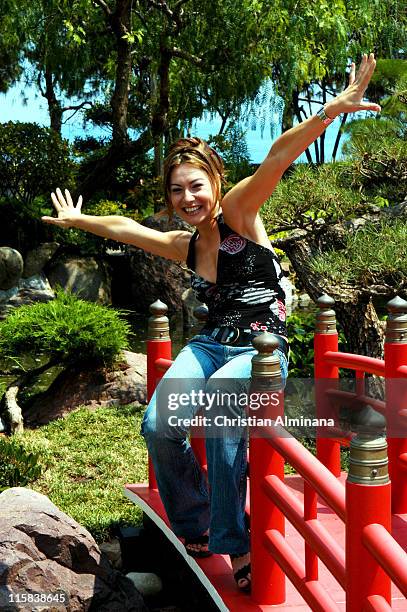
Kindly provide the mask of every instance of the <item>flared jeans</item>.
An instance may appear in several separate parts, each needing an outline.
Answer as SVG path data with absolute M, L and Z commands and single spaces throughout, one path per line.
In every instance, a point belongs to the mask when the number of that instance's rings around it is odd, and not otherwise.
M 247 472 L 247 427 L 239 424 L 240 418 L 235 418 L 232 436 L 230 427 L 216 427 L 216 413 L 219 409 L 219 388 L 223 398 L 234 398 L 227 407 L 227 417 L 239 417 L 245 414 L 245 407 L 236 404 L 236 398 L 247 392 L 251 371 L 251 361 L 256 352 L 252 346 L 235 347 L 219 343 L 204 334 L 193 338 L 180 352 L 172 365 L 161 380 L 146 410 L 141 429 L 153 464 L 160 494 L 174 533 L 179 536 L 191 538 L 201 535 L 209 529 L 209 548 L 213 553 L 232 554 L 241 554 L 249 551 L 249 537 L 245 521 L 245 511 Z M 199 414 L 212 422 L 206 433 L 206 448 L 209 486 L 189 442 L 189 421 Z M 281 350 L 275 350 L 279 357 L 283 381 L 287 376 L 287 358 Z

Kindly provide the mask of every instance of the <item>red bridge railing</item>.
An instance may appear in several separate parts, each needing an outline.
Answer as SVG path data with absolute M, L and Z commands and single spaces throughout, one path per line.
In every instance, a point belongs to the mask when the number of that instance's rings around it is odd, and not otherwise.
M 399 298 L 389 301 L 384 360 L 339 352 L 333 300 L 326 295 L 318 300 L 319 311 L 314 342 L 316 388 L 315 393 L 316 415 L 335 415 L 335 402 L 344 401 L 351 406 L 369 405 L 385 416 L 392 433 L 388 438 L 361 434 L 351 439 L 324 437 L 324 429 L 317 438 L 317 457 L 313 456 L 302 444 L 281 427 L 274 426 L 262 429 L 261 435 L 250 430 L 250 509 L 252 565 L 252 600 L 261 605 L 282 604 L 285 600 L 285 578 L 289 578 L 312 610 L 324 612 L 339 609 L 318 578 L 319 558 L 346 592 L 346 612 L 391 610 L 391 581 L 407 598 L 407 554 L 391 535 L 392 513 L 407 514 L 407 439 L 405 426 L 407 411 L 407 385 L 400 384 L 400 379 L 407 379 L 407 302 Z M 151 308 L 148 347 L 148 394 L 150 398 L 158 381 L 171 364 L 171 349 L 165 305 L 157 301 Z M 258 354 L 253 360 L 252 383 L 271 392 L 278 390 L 280 376 L 278 358 L 272 355 L 278 341 L 269 334 L 264 334 L 253 341 Z M 317 517 L 317 496 L 321 497 L 345 525 L 345 548 L 341 547 Z M 289 463 L 304 480 L 304 501 L 303 505 L 284 482 L 284 462 Z M 365 373 L 385 377 L 385 400 L 372 398 L 365 392 Z M 286 518 L 304 538 L 304 560 L 293 550 L 284 536 Z M 340 474 L 340 442 L 350 445 L 350 468 L 345 488 L 337 478 Z M 338 388 L 339 367 L 354 370 L 356 378 L 356 392 L 344 391 Z M 206 468 L 204 439 L 196 438 L 191 440 L 201 467 Z M 283 394 L 279 391 L 279 405 L 272 408 L 274 417 L 283 414 Z M 154 474 L 150 467 L 149 486 L 156 488 Z

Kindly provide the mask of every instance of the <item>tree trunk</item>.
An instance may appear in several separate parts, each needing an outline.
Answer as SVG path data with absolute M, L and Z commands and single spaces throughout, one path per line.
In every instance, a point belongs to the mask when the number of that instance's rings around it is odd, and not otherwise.
M 293 93 L 292 103 L 292 107 L 295 115 L 297 117 L 298 123 L 302 122 L 301 114 L 301 110 L 299 104 L 299 95 L 298 91 L 295 90 Z M 311 164 L 313 163 L 312 157 L 309 148 L 305 148 L 305 153 L 308 163 Z M 315 140 L 314 146 L 316 145 L 316 141 Z M 316 149 L 316 156 L 317 154 L 317 147 Z
M 22 413 L 21 408 L 17 402 L 17 398 L 20 387 L 19 382 L 13 382 L 7 389 L 4 395 L 5 412 L 6 416 L 10 429 L 11 434 L 19 433 L 24 430 Z
M 293 123 L 294 113 L 292 99 L 289 103 L 286 99 L 285 101 L 282 119 L 282 133 L 292 128 L 293 127 Z
M 48 106 L 48 110 L 50 118 L 50 125 L 51 129 L 61 136 L 63 112 L 61 104 L 57 98 L 56 98 L 53 81 L 53 76 L 51 71 L 48 66 L 46 66 L 45 73 L 45 78 L 46 86 L 45 93 L 43 90 L 43 94 L 47 101 Z
M 113 134 L 113 146 L 120 145 L 128 140 L 127 127 L 127 113 L 132 61 L 131 60 L 131 46 L 126 36 L 131 30 L 131 8 L 132 4 L 131 0 L 121 0 L 117 2 L 116 10 L 112 15 L 110 19 L 110 23 L 116 38 L 117 59 L 115 87 L 111 102 L 112 106 Z
M 151 126 L 154 143 L 154 162 L 156 176 L 161 176 L 163 171 L 163 138 L 168 129 L 169 95 L 170 84 L 169 81 L 169 74 L 171 54 L 167 47 L 167 39 L 163 35 L 160 45 L 160 64 L 158 70 L 158 98 L 153 113 Z
M 319 140 L 319 158 L 318 163 L 321 164 L 325 163 L 325 139 L 326 131 L 324 131 L 317 140 Z M 322 81 L 322 87 L 321 85 L 322 93 L 322 100 L 324 106 L 326 102 L 326 85 L 324 81 Z
M 343 132 L 342 128 L 343 128 L 346 122 L 348 115 L 347 113 L 343 113 L 341 119 L 340 127 L 339 127 L 335 141 L 335 142 L 332 155 L 332 160 L 335 161 L 340 142 Z

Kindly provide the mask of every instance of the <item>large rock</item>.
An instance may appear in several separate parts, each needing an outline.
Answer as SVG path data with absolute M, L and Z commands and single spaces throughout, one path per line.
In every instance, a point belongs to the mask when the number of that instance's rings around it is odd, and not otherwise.
M 22 276 L 24 263 L 21 254 L 15 249 L 8 247 L 0 247 L 0 288 L 2 291 L 6 291 L 16 286 Z
M 81 370 L 71 369 L 63 371 L 55 380 L 45 394 L 41 395 L 24 414 L 24 422 L 28 424 L 42 425 L 64 416 L 76 408 L 84 405 L 92 407 L 112 405 L 125 405 L 135 402 L 147 404 L 146 387 L 146 355 L 124 351 L 123 356 L 123 362 L 113 371 L 102 369 Z
M 46 278 L 42 273 L 28 278 L 21 278 L 17 285 L 7 291 L 0 291 L 0 319 L 3 319 L 13 309 L 23 305 L 30 305 L 39 302 L 47 302 L 55 298 L 55 294 Z
M 190 273 L 185 267 L 176 262 L 156 256 L 134 247 L 130 247 L 129 252 L 131 271 L 130 285 L 132 302 L 136 311 L 148 313 L 150 304 L 158 298 L 168 306 L 170 314 L 182 313 L 182 294 L 190 285 Z M 149 217 L 143 221 L 143 225 L 163 232 L 176 229 L 187 231 L 192 230 L 189 226 L 176 217 L 169 223 L 167 215 L 162 217 Z
M 66 258 L 68 259 L 53 261 L 46 269 L 46 273 L 50 283 L 53 288 L 60 286 L 64 289 L 71 291 L 83 299 L 104 304 L 111 304 L 111 277 L 109 268 L 103 261 L 92 258 Z
M 56 242 L 41 243 L 37 248 L 30 250 L 25 257 L 23 275 L 24 278 L 28 278 L 40 274 L 45 266 L 53 257 L 60 245 Z
M 45 496 L 26 488 L 12 488 L 3 492 L 0 496 L 1 533 L 0 548 L 0 610 L 5 612 L 12 611 L 29 610 L 37 612 L 57 609 L 69 612 L 83 612 L 89 610 L 96 612 L 114 612 L 147 611 L 145 604 L 131 581 L 116 570 L 112 569 L 106 557 L 102 555 L 95 541 L 88 531 L 67 515 L 61 511 Z M 46 604 L 35 604 L 19 603 L 14 598 L 15 604 L 9 605 L 10 593 L 39 594 L 63 592 L 67 594 L 67 604 L 63 607 Z

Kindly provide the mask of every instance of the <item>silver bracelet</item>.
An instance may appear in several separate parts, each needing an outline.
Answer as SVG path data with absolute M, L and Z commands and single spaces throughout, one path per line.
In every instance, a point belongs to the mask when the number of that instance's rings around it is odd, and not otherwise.
M 322 106 L 317 112 L 315 116 L 319 117 L 320 121 L 321 120 L 325 127 L 326 127 L 334 121 L 334 118 L 331 118 L 326 115 L 324 106 L 323 108 Z

